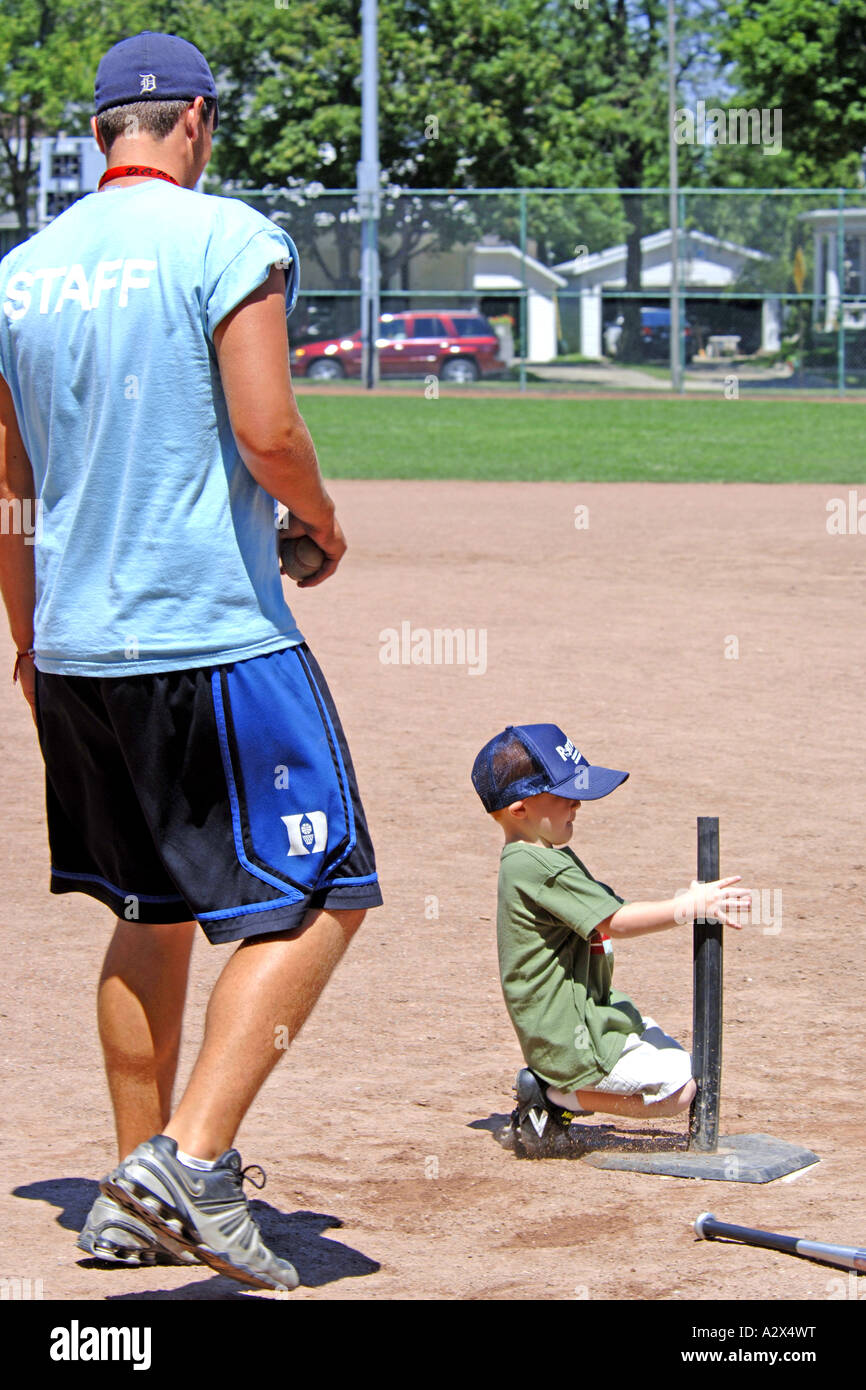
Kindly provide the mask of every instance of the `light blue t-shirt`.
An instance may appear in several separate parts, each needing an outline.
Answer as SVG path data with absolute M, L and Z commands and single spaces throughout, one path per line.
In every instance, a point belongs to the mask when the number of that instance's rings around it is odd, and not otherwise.
M 299 281 L 298 253 L 290 237 L 262 215 L 237 200 L 205 195 L 155 180 L 86 196 L 0 262 L 0 371 L 8 383 L 34 476 L 37 498 L 35 648 L 40 671 L 103 677 L 220 664 L 275 650 L 304 640 L 283 597 L 276 547 L 274 501 L 256 482 L 241 459 L 231 430 L 212 340 L 216 325 L 279 265 L 286 270 L 288 311 L 295 305 Z

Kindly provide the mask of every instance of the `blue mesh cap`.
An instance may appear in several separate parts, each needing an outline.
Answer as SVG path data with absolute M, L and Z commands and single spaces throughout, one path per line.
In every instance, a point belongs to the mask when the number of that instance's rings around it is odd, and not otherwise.
M 211 70 L 202 53 L 192 44 L 178 36 L 144 30 L 133 37 L 118 42 L 104 55 L 98 67 L 95 82 L 95 109 L 97 115 L 110 107 L 150 100 L 192 100 L 198 95 L 216 101 L 217 90 Z M 218 122 L 218 110 L 214 120 L 214 129 Z
M 628 778 L 629 773 L 591 765 L 562 730 L 552 723 L 521 726 L 509 726 L 484 746 L 476 758 L 472 772 L 472 782 L 486 810 L 491 813 L 524 798 L 548 792 L 572 801 L 596 800 L 607 795 Z

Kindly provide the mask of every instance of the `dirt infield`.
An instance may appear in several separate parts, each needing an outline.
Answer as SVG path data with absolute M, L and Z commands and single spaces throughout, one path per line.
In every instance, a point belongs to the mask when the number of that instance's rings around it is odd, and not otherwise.
M 263 1164 L 269 1184 L 254 1205 L 274 1246 L 294 1259 L 303 1283 L 290 1299 L 824 1299 L 843 1296 L 844 1275 L 767 1250 L 697 1242 L 689 1225 L 706 1208 L 722 1219 L 846 1244 L 866 1244 L 862 1018 L 864 990 L 863 696 L 866 536 L 827 534 L 828 487 L 351 482 L 331 484 L 351 547 L 338 576 L 317 590 L 291 592 L 294 610 L 340 705 L 375 840 L 386 905 L 371 913 L 303 1034 L 272 1076 L 238 1137 L 245 1162 Z M 495 1144 L 491 1129 L 506 1116 L 520 1056 L 501 998 L 494 945 L 498 829 L 485 817 L 468 778 L 475 751 L 506 722 L 560 722 L 592 760 L 632 772 L 612 798 L 580 809 L 572 844 L 594 873 L 630 899 L 672 895 L 695 875 L 695 817 L 721 817 L 721 869 L 764 891 L 765 919 L 726 937 L 722 1132 L 766 1132 L 815 1148 L 822 1162 L 793 1180 L 757 1187 L 598 1171 L 579 1161 L 521 1162 Z M 44 1299 L 267 1299 L 207 1270 L 125 1270 L 94 1266 L 74 1246 L 100 1176 L 115 1160 L 94 1012 L 95 983 L 113 919 L 85 896 L 50 897 L 39 750 L 24 702 L 5 677 L 0 683 L 3 737 L 4 1117 L 0 1276 L 42 1281 Z M 684 1043 L 691 1031 L 691 930 L 686 929 L 618 945 L 615 983 Z M 228 955 L 200 938 L 196 947 L 180 1075 L 187 1075 L 210 986 Z M 393 656 L 455 653 L 464 662 L 386 663 L 389 628 Z M 11 646 L 3 630 L 0 671 L 12 670 Z M 685 1132 L 680 1121 L 659 1121 L 653 1131 Z

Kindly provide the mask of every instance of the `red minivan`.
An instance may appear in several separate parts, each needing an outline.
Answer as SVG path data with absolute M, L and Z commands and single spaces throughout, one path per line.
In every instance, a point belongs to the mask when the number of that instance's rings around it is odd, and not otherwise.
M 499 358 L 499 341 L 490 323 L 477 310 L 425 310 L 380 314 L 379 367 L 381 377 L 435 375 L 444 381 L 469 382 L 502 372 L 506 364 Z M 321 380 L 360 377 L 362 355 L 361 330 L 348 337 L 322 340 L 291 349 L 291 366 L 294 375 Z

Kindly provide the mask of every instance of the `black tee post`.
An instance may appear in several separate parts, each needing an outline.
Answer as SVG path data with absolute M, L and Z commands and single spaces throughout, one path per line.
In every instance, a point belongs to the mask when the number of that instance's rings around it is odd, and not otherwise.
M 816 1164 L 819 1156 L 807 1148 L 761 1133 L 719 1136 L 719 1119 L 722 1043 L 723 924 L 715 920 L 697 919 L 693 928 L 694 960 L 694 995 L 692 1071 L 698 1086 L 690 1115 L 688 1149 L 672 1148 L 605 1147 L 586 1153 L 585 1138 L 577 1150 L 584 1163 L 599 1168 L 742 1183 L 765 1183 Z M 702 817 L 698 819 L 698 850 L 697 881 L 707 883 L 720 879 L 719 818 Z
M 690 1109 L 689 1150 L 712 1154 L 718 1149 L 722 1043 L 723 966 L 722 924 L 714 920 L 696 919 L 694 923 L 693 957 L 694 965 L 693 1042 L 693 1073 L 697 1082 L 697 1093 Z M 698 817 L 698 835 L 697 881 L 704 883 L 719 879 L 719 821 L 717 817 Z

